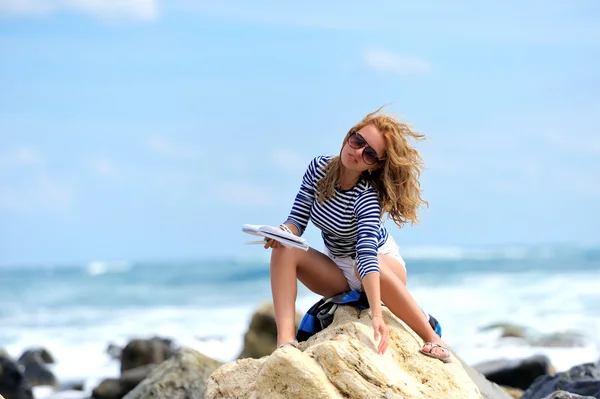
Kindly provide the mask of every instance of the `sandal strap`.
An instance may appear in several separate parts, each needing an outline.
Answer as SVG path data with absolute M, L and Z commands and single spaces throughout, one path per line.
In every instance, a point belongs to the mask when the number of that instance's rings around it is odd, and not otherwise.
M 435 343 L 429 342 L 425 342 L 423 346 L 430 345 L 431 347 L 430 351 L 436 348 L 440 348 L 444 350 L 449 351 L 449 349 L 441 345 Z
M 298 341 L 296 340 L 292 340 L 294 341 L 285 342 L 279 345 L 278 344 L 278 349 L 283 347 L 287 345 L 290 345 L 298 349 L 299 345 Z

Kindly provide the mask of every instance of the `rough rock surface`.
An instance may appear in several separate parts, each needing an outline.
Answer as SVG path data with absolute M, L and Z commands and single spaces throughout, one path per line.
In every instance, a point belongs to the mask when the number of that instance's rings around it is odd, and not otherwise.
M 596 398 L 600 398 L 600 361 L 595 363 L 586 363 L 573 367 L 567 371 L 558 373 L 553 376 L 547 376 L 539 377 L 523 394 L 522 399 L 540 399 L 549 397 L 556 398 L 567 398 L 572 397 L 577 398 L 577 396 L 563 396 L 567 393 L 580 395 L 584 397 L 590 396 Z M 562 396 L 552 396 L 553 394 Z
M 351 307 L 340 307 L 336 312 L 332 325 L 312 337 L 303 344 L 303 351 L 287 346 L 259 359 L 242 359 L 224 365 L 211 374 L 207 383 L 206 399 L 233 398 L 267 398 L 271 399 L 296 398 L 319 399 L 365 398 L 442 399 L 451 398 L 482 399 L 479 389 L 469 376 L 458 359 L 448 364 L 418 353 L 423 341 L 402 322 L 384 308 L 384 313 L 390 334 L 390 347 L 384 356 L 377 354 L 369 311 L 359 311 Z
M 25 377 L 18 363 L 9 356 L 4 350 L 0 349 L 0 394 L 9 399 L 33 399 L 32 389 Z
M 204 399 L 206 390 L 206 381 L 209 375 L 222 364 L 215 360 L 205 356 L 192 349 L 182 348 L 175 353 L 175 354 L 155 368 L 149 375 L 130 392 L 123 399 Z

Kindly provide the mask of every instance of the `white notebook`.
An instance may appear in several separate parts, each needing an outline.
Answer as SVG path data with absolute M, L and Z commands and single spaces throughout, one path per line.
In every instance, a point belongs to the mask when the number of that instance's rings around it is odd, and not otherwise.
M 277 227 L 266 225 L 258 225 L 244 224 L 241 229 L 245 233 L 257 236 L 265 237 L 273 239 L 279 242 L 286 247 L 294 247 L 299 248 L 305 251 L 309 250 L 309 246 L 304 238 L 286 232 Z M 254 242 L 248 242 L 255 244 L 264 244 L 264 241 L 256 241 Z

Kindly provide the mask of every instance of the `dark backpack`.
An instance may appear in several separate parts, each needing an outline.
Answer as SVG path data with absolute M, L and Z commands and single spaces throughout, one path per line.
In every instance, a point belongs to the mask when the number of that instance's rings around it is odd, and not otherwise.
M 305 341 L 313 335 L 321 331 L 327 327 L 332 323 L 335 311 L 340 306 L 352 306 L 361 310 L 368 309 L 369 305 L 366 293 L 353 290 L 344 292 L 329 298 L 323 297 L 310 308 L 303 317 L 299 326 L 296 336 L 297 341 L 301 342 Z M 431 315 L 424 313 L 428 318 L 429 323 L 434 331 L 441 337 L 442 331 L 441 326 L 437 320 Z

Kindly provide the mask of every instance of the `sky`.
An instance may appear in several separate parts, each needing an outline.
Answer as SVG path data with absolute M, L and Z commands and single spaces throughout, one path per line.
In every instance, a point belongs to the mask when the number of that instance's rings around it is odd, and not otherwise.
M 402 249 L 566 243 L 600 244 L 600 3 L 594 0 L 481 2 L 477 1 L 371 1 L 307 1 L 299 5 L 275 1 L 91 0 L 0 0 L 0 265 L 126 260 L 229 258 L 264 256 L 265 249 L 243 243 L 254 238 L 241 233 L 242 224 L 279 224 L 286 219 L 308 162 L 317 155 L 338 153 L 345 133 L 364 116 L 381 106 L 429 137 L 416 145 L 426 164 L 420 181 L 429 207 L 421 209 L 419 225 L 398 227 L 389 220 L 385 223 Z M 323 248 L 318 231 L 311 225 L 305 235 L 312 247 Z

